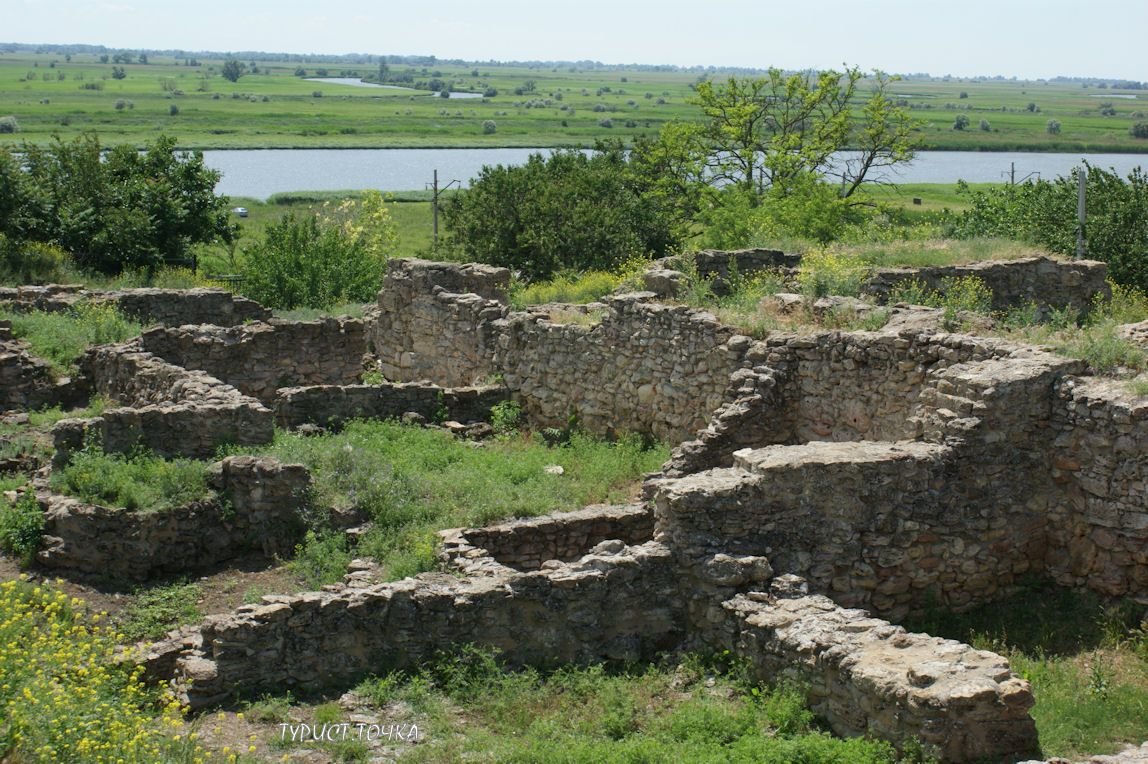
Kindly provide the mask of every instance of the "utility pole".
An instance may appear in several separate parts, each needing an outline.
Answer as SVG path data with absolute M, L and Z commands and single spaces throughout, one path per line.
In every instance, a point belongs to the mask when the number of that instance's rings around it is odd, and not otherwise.
M 438 237 L 438 222 L 439 200 L 440 192 L 449 189 L 452 185 L 460 183 L 458 180 L 452 180 L 447 185 L 440 189 L 439 185 L 437 168 L 433 172 L 432 199 L 433 223 L 433 248 L 437 249 Z
M 1075 259 L 1083 259 L 1085 250 L 1085 240 L 1084 231 L 1086 219 L 1086 186 L 1087 174 L 1084 168 L 1078 168 L 1077 172 L 1078 184 L 1078 204 L 1077 208 L 1078 220 L 1076 248 Z

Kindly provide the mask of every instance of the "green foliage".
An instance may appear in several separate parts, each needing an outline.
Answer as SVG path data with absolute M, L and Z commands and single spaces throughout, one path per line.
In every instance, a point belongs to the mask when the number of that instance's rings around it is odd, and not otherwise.
M 1025 589 L 1009 598 L 959 614 L 937 609 L 905 625 L 908 629 L 956 639 L 1006 655 L 1013 670 L 1032 684 L 1037 703 L 1032 711 L 1044 756 L 1076 760 L 1095 754 L 1115 752 L 1128 742 L 1138 742 L 1148 724 L 1148 652 L 1143 651 L 1143 609 L 1132 602 L 1106 601 L 1091 592 L 1064 589 L 1036 580 Z
M 1130 128 L 1129 133 L 1135 138 L 1148 138 L 1148 122 L 1135 122 Z
M 166 460 L 141 450 L 129 455 L 105 454 L 96 445 L 89 445 L 72 455 L 70 464 L 52 473 L 51 482 L 53 489 L 90 503 L 122 508 L 128 511 L 157 512 L 212 498 L 213 494 L 207 484 L 207 462 L 186 459 Z
M 809 300 L 829 295 L 850 296 L 859 296 L 862 284 L 868 272 L 867 266 L 855 258 L 843 253 L 839 253 L 828 250 L 822 250 L 807 253 L 803 256 L 798 277 L 799 291 Z
M 174 139 L 162 136 L 139 152 L 135 146 L 119 145 L 104 153 L 97 138 L 89 133 L 69 143 L 58 138 L 47 147 L 24 143 L 18 160 L 10 148 L 0 148 L 0 211 L 8 211 L 11 216 L 0 215 L 0 231 L 14 247 L 29 241 L 57 244 L 82 267 L 113 275 L 128 267 L 154 269 L 165 262 L 185 258 L 192 243 L 230 240 L 235 235 L 227 217 L 227 199 L 213 195 L 220 174 L 204 166 L 201 153 L 176 153 Z
M 139 335 L 142 325 L 120 313 L 114 305 L 108 303 L 80 302 L 67 311 L 55 312 L 33 311 L 25 313 L 0 312 L 1 316 L 11 321 L 14 336 L 27 342 L 33 354 L 49 361 L 58 374 L 67 373 L 86 349 L 95 345 L 122 342 Z
M 786 764 L 793 762 L 849 762 L 859 764 L 900 761 L 890 745 L 869 740 L 839 740 L 817 729 L 802 694 L 796 687 L 766 688 L 717 671 L 697 671 L 700 661 L 686 655 L 678 667 L 634 666 L 618 673 L 600 665 L 562 668 L 547 674 L 531 668 L 513 672 L 502 667 L 495 652 L 467 645 L 456 654 L 440 655 L 413 671 L 367 680 L 355 692 L 383 708 L 404 702 L 438 720 L 444 735 L 435 738 L 438 750 L 429 760 L 468 760 L 476 756 L 505 762 L 633 762 L 638 761 L 759 762 Z M 463 708 L 471 723 L 463 727 L 449 722 Z
M 625 499 L 640 476 L 666 461 L 666 448 L 645 446 L 639 438 L 624 438 L 605 444 L 574 431 L 565 447 L 551 449 L 526 436 L 501 438 L 478 450 L 444 432 L 402 425 L 394 422 L 350 422 L 339 434 L 309 437 L 280 432 L 266 452 L 288 462 L 305 463 L 314 477 L 316 507 L 361 511 L 373 521 L 372 530 L 361 540 L 356 554 L 373 556 L 383 564 L 389 577 L 400 577 L 429 569 L 434 563 L 434 531 L 442 528 L 477 526 L 504 519 L 578 508 L 596 502 Z M 337 581 L 347 560 L 341 536 L 327 534 L 317 519 L 314 537 L 303 544 L 304 555 L 316 544 L 310 559 L 316 562 L 314 580 Z M 554 463 L 563 467 L 563 475 L 547 474 L 545 467 Z
M 19 132 L 20 128 L 18 121 L 14 115 L 7 115 L 0 117 L 0 134 L 13 134 Z
M 243 293 L 267 306 L 280 309 L 293 309 L 301 307 L 324 308 L 340 303 L 353 302 L 366 303 L 375 296 L 382 282 L 385 255 L 374 250 L 366 239 L 349 235 L 340 226 L 322 223 L 316 215 L 298 218 L 290 212 L 278 222 L 268 226 L 263 239 L 245 251 Z
M 962 236 L 995 236 L 1020 239 L 1043 246 L 1054 252 L 1070 255 L 1075 253 L 1077 224 L 1077 182 L 1075 177 L 1061 177 L 1052 181 L 1038 180 L 1022 184 L 1001 186 L 972 194 L 972 207 L 960 217 L 957 233 Z M 1133 170 L 1125 180 L 1115 173 L 1086 164 L 1086 188 L 1087 220 L 1085 231 L 1087 256 L 1108 263 L 1110 277 L 1119 284 L 1148 289 L 1148 175 L 1138 168 Z
M 347 539 L 344 534 L 333 532 L 318 533 L 313 530 L 308 530 L 302 543 L 296 546 L 294 555 L 288 564 L 290 571 L 305 582 L 308 587 L 316 589 L 325 584 L 339 581 L 346 572 L 347 565 L 353 558 L 348 548 Z
M 723 85 L 704 80 L 695 86 L 695 102 L 702 110 L 703 122 L 689 137 L 690 151 L 704 158 L 708 178 L 721 184 L 732 184 L 758 196 L 773 187 L 784 193 L 804 179 L 828 174 L 840 181 L 840 196 L 849 197 L 865 182 L 873 179 L 879 169 L 912 159 L 914 151 L 913 122 L 906 111 L 889 98 L 889 88 L 896 79 L 875 72 L 872 89 L 854 130 L 851 121 L 850 103 L 856 96 L 863 74 L 855 67 L 839 72 L 833 70 L 788 74 L 774 67 L 761 77 L 729 77 Z M 848 146 L 859 152 L 855 160 L 835 164 L 833 155 Z
M 40 547 L 45 520 L 43 512 L 35 498 L 35 493 L 29 485 L 13 503 L 0 496 L 0 548 L 26 561 L 30 561 Z
M 522 412 L 521 405 L 513 401 L 502 401 L 491 408 L 491 423 L 496 435 L 506 435 L 516 431 L 520 425 Z
M 159 639 L 167 632 L 179 626 L 199 621 L 203 617 L 197 604 L 201 594 L 199 585 L 183 581 L 137 589 L 134 593 L 131 604 L 117 617 L 119 630 L 128 642 Z
M 247 69 L 246 64 L 235 59 L 230 59 L 225 61 L 221 69 L 221 76 L 230 82 L 234 83 L 245 74 Z
M 509 267 L 528 280 L 546 279 L 562 269 L 585 270 L 610 270 L 635 257 L 662 256 L 679 244 L 682 236 L 674 220 L 666 215 L 658 196 L 646 193 L 656 181 L 642 172 L 645 166 L 629 161 L 620 144 L 603 144 L 590 156 L 575 150 L 556 150 L 549 158 L 534 153 L 523 166 L 485 166 L 468 190 L 458 193 L 444 209 L 445 222 L 454 243 L 466 259 Z

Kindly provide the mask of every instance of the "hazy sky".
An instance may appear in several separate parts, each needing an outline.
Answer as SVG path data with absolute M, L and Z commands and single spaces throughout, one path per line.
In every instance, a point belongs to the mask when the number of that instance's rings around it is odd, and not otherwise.
M 380 53 L 430 55 L 471 60 L 597 60 L 607 63 L 626 63 L 803 68 L 841 67 L 842 63 L 903 73 L 918 72 L 964 76 L 997 74 L 1029 78 L 1075 75 L 1148 81 L 1148 0 L 786 0 L 733 0 L 729 2 L 637 2 L 633 0 L 528 1 L 524 0 L 485 0 L 422 2 L 407 0 L 19 0 L 4 0 L 0 23 L 1 42 L 105 44 L 110 47 L 227 51 L 251 50 L 299 53 Z

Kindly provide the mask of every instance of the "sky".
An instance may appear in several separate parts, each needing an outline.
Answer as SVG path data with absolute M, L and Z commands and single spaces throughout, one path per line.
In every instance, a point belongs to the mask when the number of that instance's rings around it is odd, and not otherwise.
M 1075 76 L 1148 81 L 1148 0 L 834 0 L 643 2 L 632 0 L 485 0 L 418 2 L 407 0 L 5 0 L 0 18 L 0 42 L 99 44 L 114 48 L 201 51 L 256 51 L 298 53 L 432 55 L 443 59 L 488 60 L 593 60 L 614 64 L 634 63 L 798 69 L 851 66 L 897 73 L 926 73 L 964 77 L 1001 75 L 1023 79 Z

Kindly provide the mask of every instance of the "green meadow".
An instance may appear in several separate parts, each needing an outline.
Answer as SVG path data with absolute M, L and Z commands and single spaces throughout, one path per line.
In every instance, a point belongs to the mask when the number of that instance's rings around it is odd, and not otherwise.
M 603 137 L 630 140 L 640 134 L 655 134 L 666 121 L 699 117 L 699 109 L 690 103 L 691 87 L 701 76 L 726 77 L 721 71 L 563 66 L 440 63 L 425 67 L 391 66 L 392 75 L 410 73 L 415 80 L 438 79 L 457 92 L 498 93 L 484 98 L 443 98 L 429 91 L 386 90 L 312 81 L 295 75 L 300 67 L 309 75 L 364 77 L 377 73 L 375 64 L 314 64 L 304 60 L 253 62 L 259 69 L 232 83 L 222 77 L 223 58 L 200 58 L 198 66 L 187 66 L 187 59 L 152 55 L 146 64 L 121 64 L 123 79 L 114 77 L 115 64 L 101 62 L 96 54 L 0 53 L 0 117 L 14 116 L 20 131 L 0 134 L 0 142 L 41 142 L 95 130 L 105 144 L 148 142 L 161 132 L 173 135 L 187 148 L 518 147 L 586 146 Z M 894 92 L 921 122 L 920 139 L 925 149 L 1072 151 L 1148 151 L 1148 140 L 1131 137 L 1131 125 L 1148 119 L 1148 91 L 1105 89 L 1095 83 L 909 77 L 895 84 Z M 964 130 L 953 129 L 958 115 L 969 118 Z M 1048 120 L 1060 122 L 1058 134 L 1048 132 Z

